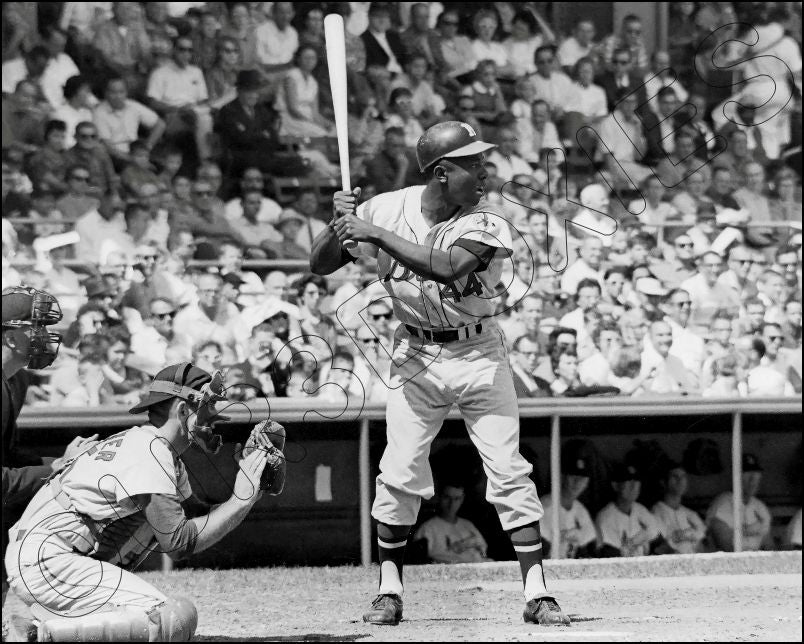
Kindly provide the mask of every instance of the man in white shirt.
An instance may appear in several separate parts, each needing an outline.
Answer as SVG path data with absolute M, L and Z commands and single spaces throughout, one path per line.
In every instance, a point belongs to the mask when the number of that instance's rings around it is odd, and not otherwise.
M 672 549 L 677 553 L 688 554 L 699 552 L 706 533 L 706 525 L 696 512 L 682 505 L 683 497 L 687 490 L 688 484 L 687 472 L 680 463 L 671 462 L 666 467 L 662 481 L 664 492 L 663 499 L 659 501 L 653 506 L 652 511 L 660 526 L 661 533 Z
M 597 536 L 595 526 L 587 509 L 578 499 L 588 486 L 590 479 L 590 469 L 586 459 L 567 456 L 565 451 L 561 467 L 561 488 L 559 498 L 559 517 L 560 549 L 555 549 L 554 544 L 555 536 L 553 522 L 553 507 L 556 502 L 552 493 L 542 497 L 544 515 L 540 522 L 542 540 L 550 558 L 576 558 L 580 556 L 589 555 Z
M 469 520 L 456 516 L 464 500 L 464 486 L 458 483 L 447 483 L 442 486 L 438 496 L 438 512 L 436 516 L 423 523 L 415 533 L 414 540 L 425 539 L 428 545 L 428 557 L 433 561 L 439 563 L 475 563 L 489 560 L 486 555 L 487 545 L 479 530 Z
M 129 145 L 139 139 L 139 129 L 142 127 L 149 131 L 145 143 L 148 149 L 152 149 L 160 139 L 165 130 L 165 123 L 153 110 L 128 97 L 126 82 L 122 77 L 113 77 L 106 82 L 105 99 L 96 107 L 93 118 L 100 138 L 106 145 L 107 150 L 112 157 L 124 162 L 129 162 Z
M 172 301 L 160 298 L 154 298 L 149 303 L 149 317 L 144 321 L 137 316 L 129 325 L 131 336 L 130 354 L 126 361 L 127 365 L 154 376 L 166 365 L 192 360 L 192 349 L 190 338 L 183 333 L 175 331 L 174 322 L 176 307 Z
M 209 137 L 212 131 L 212 121 L 205 78 L 200 68 L 190 63 L 194 54 L 193 41 L 188 37 L 181 36 L 175 39 L 173 60 L 159 67 L 152 72 L 148 82 L 147 94 L 154 109 L 164 116 L 169 132 L 185 129 L 186 118 L 192 121 L 199 156 L 203 161 L 211 156 Z
M 572 82 L 568 76 L 560 71 L 556 71 L 556 48 L 552 45 L 543 45 L 537 49 L 534 55 L 537 71 L 530 77 L 538 97 L 547 102 L 550 107 L 554 121 L 558 119 L 563 115 L 567 99 L 572 93 Z
M 126 227 L 123 211 L 123 203 L 119 195 L 115 192 L 109 192 L 102 196 L 100 203 L 97 208 L 89 211 L 76 221 L 75 228 L 80 237 L 76 250 L 77 256 L 88 262 L 97 263 L 101 260 L 102 245 L 116 239 L 120 248 L 127 248 Z
M 618 95 L 617 106 L 613 113 L 601 121 L 598 131 L 602 144 L 598 142 L 598 152 L 605 164 L 605 170 L 616 183 L 629 187 L 629 181 L 636 185 L 651 174 L 651 170 L 641 162 L 648 151 L 648 146 L 641 119 L 636 115 L 637 99 L 635 94 Z
M 669 324 L 664 321 L 656 321 L 651 324 L 648 338 L 646 338 L 641 358 L 642 362 L 642 374 L 652 374 L 644 385 L 646 391 L 657 394 L 668 394 L 679 395 L 694 394 L 699 392 L 699 380 L 697 376 L 686 368 L 680 359 L 670 354 L 670 349 L 673 343 L 672 332 Z
M 243 203 L 243 196 L 248 192 L 257 191 L 262 195 L 264 190 L 264 178 L 261 170 L 256 167 L 249 167 L 244 169 L 239 183 L 241 196 L 233 198 L 225 204 L 225 217 L 236 226 L 244 215 Z M 261 223 L 272 224 L 277 221 L 282 211 L 282 207 L 275 201 L 268 197 L 262 196 L 259 209 L 256 215 L 256 221 Z M 280 239 L 278 233 L 274 239 Z
M 264 22 L 255 29 L 255 34 L 257 53 L 257 59 L 266 78 L 275 84 L 281 74 L 291 67 L 294 55 L 299 45 L 298 33 L 294 27 L 290 24 L 295 14 L 292 2 L 274 2 L 272 8 L 271 19 Z
M 599 238 L 590 236 L 584 239 L 580 249 L 578 259 L 571 263 L 561 276 L 561 291 L 573 295 L 577 292 L 578 284 L 584 279 L 594 279 L 603 285 L 604 278 L 601 268 L 603 243 Z
M 243 357 L 239 350 L 238 343 L 240 339 L 237 333 L 239 327 L 239 312 L 236 306 L 221 296 L 222 288 L 222 280 L 218 274 L 204 273 L 197 278 L 198 302 L 186 307 L 176 314 L 175 327 L 188 334 L 194 347 L 203 341 L 213 340 L 219 343 L 223 350 L 222 363 L 235 363 Z
M 762 469 L 755 454 L 744 453 L 742 457 L 742 478 L 743 510 L 742 547 L 745 552 L 771 548 L 771 515 L 766 505 L 756 497 L 762 480 Z M 733 535 L 733 491 L 724 492 L 714 499 L 707 512 L 706 521 L 712 543 L 716 550 L 730 552 L 734 550 Z
M 528 162 L 523 158 L 517 154 L 518 139 L 513 129 L 507 128 L 501 128 L 498 133 L 498 147 L 489 153 L 487 157 L 487 161 L 494 164 L 497 168 L 497 176 L 502 180 L 506 182 L 512 180 L 515 175 L 520 174 L 533 175 L 533 170 Z
M 594 40 L 596 31 L 594 23 L 590 20 L 585 18 L 580 18 L 577 22 L 573 31 L 573 35 L 565 39 L 559 47 L 557 53 L 560 65 L 567 73 L 571 73 L 572 69 L 580 58 L 586 57 L 592 55 L 595 45 Z
M 690 317 L 692 302 L 688 292 L 679 288 L 669 292 L 661 305 L 662 312 L 666 315 L 663 320 L 669 324 L 672 334 L 672 345 L 670 349 L 670 354 L 678 358 L 689 371 L 700 376 L 703 363 L 706 356 L 706 351 L 704 339 L 686 328 Z
M 754 397 L 772 397 L 791 396 L 795 395 L 795 391 L 787 376 L 779 371 L 767 355 L 768 344 L 763 339 L 747 337 L 739 339 L 736 344 L 744 365 L 747 369 L 747 395 Z M 769 332 L 782 337 L 778 325 L 762 325 L 768 328 Z
M 569 229 L 574 236 L 584 238 L 592 235 L 602 241 L 603 246 L 611 247 L 613 236 L 617 230 L 617 223 L 612 217 L 608 216 L 610 202 L 608 190 L 602 184 L 591 184 L 586 186 L 581 190 L 580 199 L 583 209 L 571 219 L 573 225 Z
M 39 83 L 45 97 L 53 108 L 59 107 L 64 101 L 63 87 L 67 79 L 80 73 L 73 59 L 64 52 L 67 41 L 67 34 L 56 26 L 48 26 L 45 30 L 43 43 L 50 52 L 50 58 Z
M 738 314 L 740 306 L 739 296 L 733 290 L 723 286 L 718 280 L 723 264 L 722 257 L 717 252 L 707 251 L 697 259 L 698 273 L 681 283 L 681 288 L 689 293 L 692 304 L 691 316 L 689 324 L 691 330 L 703 335 L 707 332 L 714 316 L 719 310 L 724 310 L 734 317 Z

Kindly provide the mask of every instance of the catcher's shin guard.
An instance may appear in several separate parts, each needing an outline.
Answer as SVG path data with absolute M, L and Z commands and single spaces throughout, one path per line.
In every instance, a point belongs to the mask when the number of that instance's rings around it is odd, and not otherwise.
M 197 626 L 197 610 L 189 600 L 183 598 L 169 599 L 149 611 L 141 609 L 121 609 L 99 612 L 80 617 L 60 617 L 48 619 L 38 625 L 38 642 L 83 642 L 87 641 L 102 642 L 178 642 L 191 640 Z

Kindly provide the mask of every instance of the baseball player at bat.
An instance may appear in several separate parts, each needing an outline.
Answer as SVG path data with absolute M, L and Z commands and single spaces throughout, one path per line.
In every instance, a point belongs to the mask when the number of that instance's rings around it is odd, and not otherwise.
M 160 551 L 177 560 L 209 548 L 240 524 L 264 492 L 279 493 L 284 481 L 284 428 L 265 420 L 254 428 L 242 455 L 230 499 L 210 508 L 193 494 L 181 456 L 193 443 L 209 453 L 217 451 L 222 438 L 211 429 L 219 417 L 215 404 L 225 399 L 220 371 L 213 376 L 187 362 L 163 368 L 155 377 L 143 399 L 130 412 L 148 414 L 148 422 L 104 439 L 75 456 L 38 491 L 18 522 L 9 531 L 10 542 L 5 558 L 11 588 L 31 610 L 32 615 L 19 618 L 27 630 L 35 629 L 39 641 L 190 641 L 197 625 L 197 610 L 188 599 L 170 597 L 131 572 L 151 552 Z
M 452 405 L 457 405 L 483 461 L 488 481 L 486 499 L 495 506 L 504 529 L 509 533 L 521 567 L 526 605 L 524 621 L 541 624 L 570 624 L 544 583 L 539 522 L 544 513 L 530 474 L 533 468 L 519 453 L 519 415 L 512 377 L 501 333 L 494 319 L 501 270 L 513 251 L 509 226 L 499 210 L 483 201 L 485 185 L 484 153 L 496 146 L 479 140 L 470 124 L 452 121 L 433 125 L 419 139 L 416 152 L 420 169 L 426 174 L 427 184 L 382 194 L 358 205 L 360 190 L 335 192 L 333 221 L 314 241 L 310 268 L 318 274 L 329 274 L 363 254 L 377 259 L 379 277 L 391 299 L 400 324 L 395 335 L 387 411 L 387 446 L 380 464 L 372 513 L 377 523 L 380 570 L 379 593 L 362 619 L 369 623 L 395 625 L 402 619 L 403 565 L 406 543 L 422 502 L 435 494 L 428 458 L 431 445 Z M 341 242 L 354 239 L 358 244 L 345 251 Z

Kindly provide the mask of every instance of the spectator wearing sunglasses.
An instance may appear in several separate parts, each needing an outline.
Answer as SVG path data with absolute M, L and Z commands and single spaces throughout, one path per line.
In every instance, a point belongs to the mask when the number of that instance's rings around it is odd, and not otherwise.
M 384 299 L 375 299 L 369 303 L 366 312 L 367 321 L 374 326 L 381 341 L 382 346 L 390 353 L 392 349 L 395 330 L 399 324 L 399 321 L 394 319 L 392 308 L 389 302 Z
M 157 267 L 161 258 L 160 253 L 155 246 L 148 244 L 139 244 L 132 255 L 133 275 L 132 283 L 124 294 L 121 302 L 122 306 L 138 311 L 143 318 L 149 315 L 149 301 L 158 298 L 169 298 L 172 294 L 172 290 L 162 270 Z
M 616 62 L 616 54 L 618 50 L 624 49 L 630 52 L 636 69 L 641 75 L 647 70 L 650 62 L 643 38 L 643 26 L 639 17 L 633 14 L 628 14 L 623 18 L 620 34 L 613 34 L 605 38 L 602 44 L 602 58 L 606 66 L 611 69 Z
M 635 60 L 631 51 L 627 48 L 617 48 L 610 59 L 609 68 L 597 77 L 596 84 L 604 89 L 607 99 L 609 112 L 613 112 L 622 96 L 631 94 L 635 92 L 636 103 L 637 107 L 644 105 L 647 99 L 641 75 L 635 68 Z
M 697 259 L 698 273 L 682 283 L 680 287 L 689 293 L 692 304 L 692 312 L 688 328 L 702 336 L 705 335 L 716 313 L 721 310 L 725 311 L 732 315 L 736 315 L 740 306 L 739 295 L 717 281 L 723 269 L 723 259 L 719 254 L 713 251 L 707 251 Z
M 755 284 L 748 278 L 753 264 L 753 253 L 751 249 L 744 245 L 737 245 L 730 248 L 727 255 L 727 270 L 722 273 L 718 278 L 718 282 L 724 286 L 733 290 L 738 296 L 741 302 L 745 302 L 747 299 L 755 297 L 757 292 Z
M 359 326 L 352 338 L 354 345 L 353 354 L 355 359 L 354 376 L 363 386 L 367 402 L 385 402 L 388 396 L 391 364 L 390 356 L 383 345 L 379 330 L 372 324 Z
M 68 167 L 72 165 L 83 165 L 89 170 L 89 185 L 100 193 L 119 188 L 120 181 L 115 171 L 111 158 L 105 148 L 100 144 L 97 127 L 91 122 L 83 121 L 76 126 L 76 144 L 65 153 L 65 162 Z
M 536 49 L 534 56 L 536 71 L 530 78 L 536 91 L 537 96 L 548 103 L 553 120 L 559 120 L 563 115 L 568 98 L 574 94 L 573 84 L 568 76 L 558 69 L 555 45 L 544 45 Z
M 105 243 L 109 244 L 109 240 L 114 240 L 121 246 L 125 244 L 125 225 L 122 200 L 117 192 L 111 191 L 103 194 L 97 208 L 89 211 L 76 220 L 75 229 L 81 236 L 76 248 L 77 256 L 88 262 L 99 263 L 101 259 L 101 252 Z
M 68 166 L 65 177 L 66 193 L 57 200 L 56 206 L 66 219 L 75 220 L 98 207 L 99 201 L 97 196 L 91 193 L 89 182 L 90 178 L 89 168 L 82 165 Z M 8 209 L 4 205 L 4 212 L 8 213 Z
M 190 339 L 182 333 L 175 330 L 174 319 L 177 312 L 176 306 L 170 299 L 154 298 L 148 304 L 148 312 L 143 321 L 136 324 L 131 336 L 130 351 L 127 364 L 153 376 L 166 365 L 190 360 L 192 348 Z
M 796 393 L 801 393 L 802 389 L 801 364 L 801 351 L 794 350 L 784 348 L 785 337 L 780 324 L 767 322 L 763 324 L 761 336 L 765 346 L 765 351 L 760 363 L 763 366 L 772 368 L 784 377 L 791 385 Z

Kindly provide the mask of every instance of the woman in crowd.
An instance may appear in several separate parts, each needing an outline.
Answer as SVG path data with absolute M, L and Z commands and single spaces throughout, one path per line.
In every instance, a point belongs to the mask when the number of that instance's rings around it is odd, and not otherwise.
M 242 69 L 254 69 L 257 59 L 257 51 L 255 31 L 255 25 L 252 19 L 249 3 L 240 2 L 229 5 L 229 23 L 220 33 L 220 37 L 232 37 L 239 43 L 240 57 L 239 63 Z
M 226 36 L 217 40 L 217 57 L 213 66 L 206 72 L 206 79 L 210 105 L 214 109 L 219 109 L 237 97 L 236 82 L 238 73 L 241 68 L 239 62 L 240 50 L 237 40 L 231 37 Z
M 537 48 L 544 44 L 554 42 L 555 37 L 546 22 L 530 9 L 521 9 L 514 16 L 511 27 L 511 35 L 504 40 L 502 44 L 507 54 L 508 59 L 511 63 L 513 77 L 520 77 L 529 74 L 535 73 L 534 55 Z
M 474 17 L 473 26 L 476 37 L 472 42 L 472 48 L 475 59 L 479 61 L 490 60 L 496 64 L 496 73 L 499 78 L 512 79 L 516 76 L 516 69 L 505 46 L 495 39 L 499 24 L 498 14 L 490 9 L 481 9 Z
M 389 105 L 390 113 L 386 121 L 386 129 L 393 127 L 399 127 L 405 132 L 405 144 L 407 148 L 415 149 L 419 139 L 424 132 L 422 125 L 416 117 L 413 110 L 413 97 L 410 90 L 400 86 L 392 91 L 389 100 Z
M 318 64 L 318 55 L 314 46 L 302 44 L 296 52 L 294 66 L 285 76 L 279 94 L 276 107 L 282 115 L 280 135 L 304 137 L 320 137 L 332 135 L 334 125 L 321 115 L 319 109 L 319 89 L 313 73 Z

